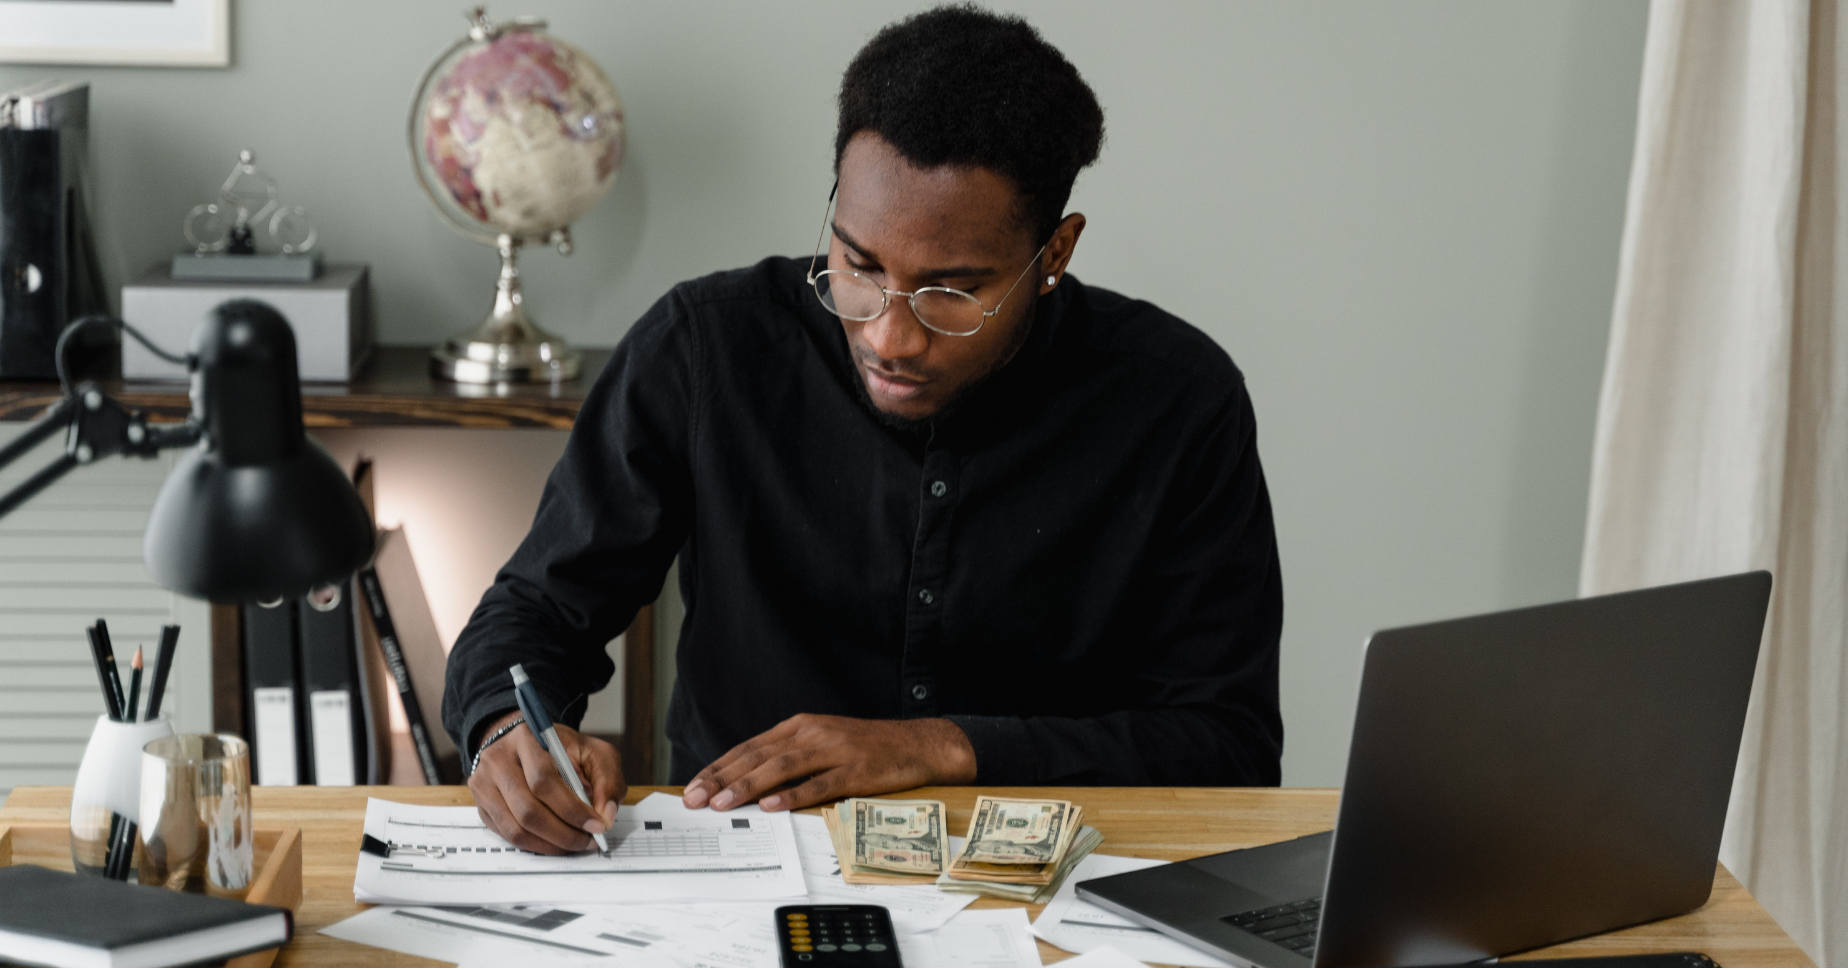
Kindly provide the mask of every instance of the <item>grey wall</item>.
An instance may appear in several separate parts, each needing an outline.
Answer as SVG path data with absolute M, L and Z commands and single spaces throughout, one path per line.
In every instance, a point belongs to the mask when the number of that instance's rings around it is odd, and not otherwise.
M 1003 3 L 1026 14 L 1086 73 L 1108 111 L 1109 141 L 1101 163 L 1081 179 L 1072 205 L 1091 218 L 1073 270 L 1088 281 L 1155 300 L 1212 333 L 1246 370 L 1257 406 L 1286 570 L 1286 783 L 1338 784 L 1362 638 L 1374 627 L 1573 595 L 1580 546 L 1592 424 L 1614 278 L 1645 19 L 1644 2 L 1088 3 Z M 104 255 L 115 281 L 177 250 L 181 216 L 215 187 L 239 147 L 253 148 L 289 198 L 314 213 L 330 257 L 373 263 L 384 339 L 401 343 L 436 341 L 485 312 L 494 266 L 488 252 L 439 226 L 413 185 L 402 135 L 409 97 L 427 61 L 461 33 L 460 0 L 267 2 L 237 4 L 231 70 L 0 67 L 0 89 L 47 75 L 93 80 Z M 529 0 L 494 14 L 537 13 L 602 63 L 627 100 L 632 152 L 613 195 L 577 228 L 579 255 L 528 257 L 529 304 L 544 324 L 584 344 L 609 344 L 675 280 L 772 254 L 809 251 L 830 180 L 833 91 L 843 64 L 874 29 L 918 3 L 660 4 Z

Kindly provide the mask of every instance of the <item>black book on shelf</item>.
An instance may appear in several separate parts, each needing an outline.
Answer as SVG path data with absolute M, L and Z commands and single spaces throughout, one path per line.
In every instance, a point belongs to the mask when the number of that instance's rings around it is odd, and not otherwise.
M 308 739 L 314 783 L 319 785 L 346 786 L 366 783 L 371 754 L 365 697 L 353 610 L 353 581 L 315 589 L 301 599 L 297 607 L 301 652 L 302 686 L 307 705 Z
M 358 579 L 378 643 L 403 705 L 411 739 L 427 784 L 455 784 L 461 782 L 461 766 L 456 747 L 440 724 L 446 658 L 404 535 L 401 529 L 382 530 L 374 563 L 360 572 Z
M 286 600 L 270 604 L 250 603 L 240 607 L 246 687 L 246 735 L 251 741 L 252 771 L 256 784 L 284 786 L 313 783 L 307 759 L 304 708 L 300 691 L 298 635 L 295 602 Z
M 370 785 L 391 784 L 392 744 L 390 688 L 391 678 L 376 636 L 372 632 L 359 581 L 356 575 L 348 584 L 351 632 L 364 732 L 359 742 L 367 753 L 360 783 Z M 370 518 L 376 522 L 373 462 L 362 454 L 356 461 L 352 477 L 353 483 Z
M 0 964 L 48 966 L 212 966 L 234 957 L 279 946 L 292 938 L 293 918 L 290 910 L 53 870 L 34 865 L 13 865 L 0 871 Z

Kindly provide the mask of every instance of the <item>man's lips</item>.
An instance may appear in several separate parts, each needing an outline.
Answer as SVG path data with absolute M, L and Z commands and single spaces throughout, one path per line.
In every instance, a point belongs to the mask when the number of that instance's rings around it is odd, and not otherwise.
M 921 394 L 926 381 L 885 371 L 870 365 L 862 365 L 870 392 L 879 397 L 897 401 L 909 400 Z

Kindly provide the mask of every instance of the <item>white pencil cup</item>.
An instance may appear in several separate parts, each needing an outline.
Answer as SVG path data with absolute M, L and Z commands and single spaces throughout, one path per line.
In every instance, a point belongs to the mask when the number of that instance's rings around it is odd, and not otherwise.
M 112 814 L 125 822 L 138 821 L 143 747 L 150 741 L 174 734 L 170 719 L 163 714 L 148 722 L 113 722 L 105 715 L 99 715 L 78 770 L 72 793 L 70 824 L 70 844 L 74 868 L 81 873 L 101 875 L 110 844 Z

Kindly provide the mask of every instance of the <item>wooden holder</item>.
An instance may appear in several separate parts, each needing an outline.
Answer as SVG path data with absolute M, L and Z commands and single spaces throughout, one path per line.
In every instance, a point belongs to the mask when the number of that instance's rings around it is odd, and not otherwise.
M 303 852 L 301 829 L 289 827 L 273 829 L 258 828 L 254 832 L 254 864 L 257 874 L 245 898 L 250 903 L 287 908 L 293 913 L 301 904 L 303 892 Z M 16 864 L 33 864 L 64 871 L 72 871 L 68 826 L 0 825 L 0 867 Z M 273 948 L 235 958 L 224 963 L 228 967 L 271 967 L 279 951 Z

